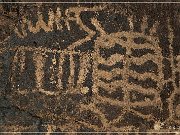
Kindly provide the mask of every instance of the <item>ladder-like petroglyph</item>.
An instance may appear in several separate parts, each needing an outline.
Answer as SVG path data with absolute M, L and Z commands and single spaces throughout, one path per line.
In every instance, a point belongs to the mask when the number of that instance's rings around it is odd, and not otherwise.
M 76 92 L 76 93 L 80 92 L 80 91 L 75 90 L 75 85 L 79 88 L 83 89 L 83 84 L 87 76 L 88 71 L 89 72 L 88 68 L 90 68 L 90 59 L 89 54 L 72 51 L 70 52 L 58 51 L 54 51 L 49 53 L 39 49 L 38 51 L 29 48 L 23 47 L 22 47 L 17 50 L 13 63 L 13 67 L 12 67 L 14 72 L 12 76 L 11 81 L 14 82 L 12 86 L 12 89 L 19 89 L 20 93 L 24 93 L 21 91 L 27 91 L 27 92 L 32 90 L 35 92 L 39 91 L 45 94 L 50 95 L 56 95 L 60 94 L 63 90 L 64 89 L 72 89 L 68 92 Z M 29 90 L 28 84 L 21 84 L 17 82 L 17 76 L 18 76 L 20 80 L 19 81 L 23 80 L 24 73 L 27 73 L 25 72 L 29 72 L 26 77 L 32 77 L 34 76 L 36 78 L 32 78 L 32 82 L 30 82 L 36 84 L 30 89 Z M 26 56 L 28 53 L 32 54 L 32 55 L 31 59 Z M 48 88 L 44 86 L 47 84 L 53 87 L 48 89 Z M 75 69 L 80 71 L 79 72 L 79 73 L 75 75 Z M 79 61 L 80 65 L 77 65 L 76 61 Z M 64 74 L 66 74 L 67 72 L 67 77 L 65 78 Z M 47 76 L 48 80 L 45 80 L 45 76 Z M 48 67 L 45 63 L 49 63 Z M 28 63 L 30 63 L 33 65 L 28 65 Z M 75 78 L 79 78 L 77 79 L 75 81 Z M 74 88 L 74 91 L 72 90 Z M 67 66 L 66 68 L 64 67 Z M 29 71 L 32 70 L 31 72 Z M 22 86 L 25 85 L 27 86 Z
M 93 89 L 95 95 L 94 99 L 95 103 L 90 105 L 86 108 L 83 104 L 81 108 L 90 110 L 97 113 L 103 122 L 105 128 L 110 128 L 114 130 L 111 126 L 113 124 L 117 125 L 121 123 L 125 117 L 126 113 L 124 112 L 130 112 L 139 117 L 141 117 L 148 122 L 157 120 L 157 117 L 152 113 L 144 113 L 143 109 L 154 106 L 162 107 L 163 102 L 161 98 L 164 87 L 169 87 L 168 84 L 172 82 L 171 79 L 175 80 L 175 77 L 165 80 L 166 76 L 164 75 L 166 71 L 165 63 L 166 59 L 162 55 L 162 50 L 159 45 L 159 38 L 151 35 L 153 35 L 156 33 L 158 28 L 158 23 L 156 23 L 150 30 L 149 36 L 145 34 L 145 30 L 148 26 L 147 25 L 147 17 L 143 18 L 141 29 L 142 33 L 133 32 L 133 24 L 131 18 L 128 18 L 130 27 L 130 31 L 126 32 L 125 31 L 116 33 L 107 34 L 103 29 L 100 24 L 95 18 L 92 22 L 96 28 L 101 34 L 95 42 L 95 48 L 93 56 L 93 80 L 94 78 Z M 108 113 L 105 108 L 98 111 L 93 111 L 99 108 L 99 104 L 109 104 L 109 108 L 115 111 L 117 108 L 121 108 L 120 114 L 116 118 L 108 120 L 108 115 L 112 115 L 110 110 Z M 108 95 L 114 94 L 118 94 L 120 90 L 123 96 L 120 100 L 114 99 Z M 173 83 L 172 85 L 173 89 L 178 89 Z M 169 40 L 172 40 L 173 35 L 169 36 Z M 169 101 L 172 102 L 174 98 L 170 98 Z M 174 61 L 170 57 L 170 59 L 166 61 Z M 169 117 L 172 117 L 172 111 Z M 140 96 L 142 99 L 138 100 Z M 159 111 L 154 108 L 153 110 Z M 170 27 L 168 31 L 171 31 Z M 170 65 L 174 65 L 172 62 Z M 171 107 L 169 110 L 173 110 Z M 172 34 L 171 32 L 168 34 Z
M 74 51 L 75 47 L 79 46 L 84 43 L 90 40 L 94 36 L 95 32 L 90 29 L 83 24 L 80 18 L 80 13 L 88 11 L 97 11 L 102 9 L 98 7 L 88 8 L 83 7 L 75 8 L 69 8 L 65 11 L 66 19 L 61 16 L 61 10 L 58 6 L 56 12 L 53 12 L 51 8 L 48 13 L 48 23 L 45 22 L 41 11 L 38 11 L 37 14 L 38 20 L 33 27 L 32 21 L 27 18 L 27 16 L 22 16 L 22 22 L 19 27 L 15 27 L 15 34 L 20 38 L 24 38 L 28 36 L 28 32 L 35 34 L 43 30 L 47 33 L 56 30 L 62 31 L 62 26 L 60 22 L 64 21 L 66 27 L 71 30 L 70 23 L 74 21 L 79 27 L 81 29 L 82 29 L 89 34 L 84 38 L 80 39 L 73 43 L 69 45 L 66 49 L 62 50 L 53 49 L 44 47 L 29 47 L 21 46 L 17 48 L 12 48 L 12 52 L 13 51 L 17 50 L 15 56 L 13 63 L 14 63 L 13 70 L 19 71 L 18 67 L 21 66 L 21 71 L 16 74 L 23 75 L 22 70 L 24 70 L 25 60 L 28 57 L 25 57 L 25 53 L 32 53 L 32 57 L 31 61 L 35 69 L 32 73 L 35 78 L 33 83 L 36 83 L 36 86 L 32 89 L 38 89 L 38 91 L 42 92 L 48 95 L 57 95 L 60 93 L 61 89 L 68 88 L 70 89 L 76 85 L 80 89 L 84 89 L 82 84 L 85 80 L 87 76 L 88 70 L 90 67 L 90 55 L 83 53 L 81 55 L 79 51 Z M 45 82 L 45 76 L 46 74 L 45 65 L 47 61 L 53 61 L 49 63 L 51 65 L 47 71 L 51 70 L 50 73 L 52 75 L 48 76 L 51 80 Z M 51 85 L 55 86 L 57 90 L 53 91 L 49 90 L 45 91 L 43 87 L 47 82 L 51 83 L 46 85 Z M 78 77 L 75 76 L 75 67 L 79 72 Z M 67 67 L 67 72 L 63 65 L 69 65 L 69 70 Z M 79 61 L 79 66 L 77 69 L 77 63 L 75 66 L 75 61 Z M 48 59 L 49 55 L 53 55 L 53 58 Z M 21 87 L 18 83 L 16 87 Z M 15 73 L 12 77 L 13 82 L 13 76 L 17 76 Z M 66 72 L 68 77 L 64 79 L 66 75 Z M 74 17 L 69 15 L 74 14 Z M 22 52 L 24 55 L 21 57 Z M 74 91 L 69 90 L 72 92 Z

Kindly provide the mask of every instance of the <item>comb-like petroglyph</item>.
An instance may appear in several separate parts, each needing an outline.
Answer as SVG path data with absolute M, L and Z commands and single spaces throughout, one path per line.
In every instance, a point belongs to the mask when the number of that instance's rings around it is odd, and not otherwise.
M 0 131 L 23 131 L 72 132 L 96 132 L 100 131 L 107 132 L 135 132 L 139 131 L 150 132 L 157 132 L 178 131 L 180 126 L 180 102 L 179 73 L 180 66 L 179 39 L 180 30 L 178 19 L 178 5 L 158 4 L 150 5 L 144 4 L 144 9 L 140 11 L 142 5 L 120 4 L 57 4 L 35 4 L 12 5 L 2 4 L 1 17 L 19 15 L 9 27 L 4 22 L 5 18 L 0 25 L 0 28 L 10 29 L 11 33 L 1 34 L 3 37 L 0 43 L 0 85 L 0 94 L 2 102 L 0 108 L 2 112 Z M 5 113 L 12 110 L 16 115 Z M 20 123 L 16 120 L 20 118 Z

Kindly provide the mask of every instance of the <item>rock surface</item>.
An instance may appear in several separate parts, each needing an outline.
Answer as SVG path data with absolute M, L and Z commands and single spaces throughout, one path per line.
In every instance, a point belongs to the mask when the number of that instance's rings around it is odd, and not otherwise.
M 9 4 L 1 2 L 0 7 L 0 115 L 0 132 L 105 132 L 171 132 L 180 130 L 180 89 L 179 85 L 180 67 L 180 15 L 179 11 L 180 5 L 171 3 L 112 3 L 70 3 L 13 3 Z

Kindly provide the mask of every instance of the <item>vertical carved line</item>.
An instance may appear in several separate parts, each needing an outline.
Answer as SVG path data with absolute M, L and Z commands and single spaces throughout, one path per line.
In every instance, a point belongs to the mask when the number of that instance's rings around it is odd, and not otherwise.
M 13 63 L 12 65 L 12 69 L 14 72 L 17 66 L 16 64 L 18 63 L 18 54 L 19 52 L 18 49 L 15 53 L 12 63 Z
M 168 38 L 170 43 L 169 47 L 170 51 L 170 59 L 172 71 L 173 86 L 176 92 L 177 90 L 177 88 L 175 82 L 175 74 L 176 68 L 174 64 L 173 49 L 172 44 L 173 46 L 173 41 L 174 37 L 173 30 L 171 26 L 169 21 L 170 21 L 168 18 L 168 32 L 169 30 Z
M 61 53 L 62 54 L 58 54 L 60 55 L 59 58 L 58 72 L 58 81 L 57 88 L 62 89 L 63 89 L 62 79 L 63 73 L 63 68 L 62 67 L 64 62 L 65 54 Z
M 53 25 L 55 18 L 55 16 L 53 11 L 50 7 L 50 9 L 48 13 L 49 18 L 48 23 L 49 30 L 52 31 L 53 29 Z
M 129 23 L 130 31 L 133 31 L 134 27 L 133 20 L 133 16 L 130 16 L 127 18 Z
M 53 90 L 52 89 L 55 89 L 57 87 L 53 86 L 57 83 L 56 74 L 56 62 L 57 64 L 56 60 L 57 62 L 56 57 L 56 53 L 52 52 L 54 53 L 50 53 L 49 55 L 50 59 L 48 60 L 51 60 L 51 64 L 49 65 L 48 66 L 49 71 L 50 71 L 49 75 L 49 79 L 47 79 L 51 82 L 48 82 L 50 87 L 51 87 L 51 90 L 51 91 L 55 91 Z
M 126 57 L 124 62 L 123 63 L 123 67 L 122 76 L 123 82 L 124 84 L 128 84 L 130 82 L 128 82 L 129 76 L 129 67 L 131 62 L 131 58 L 130 60 L 129 55 L 131 55 L 131 47 L 128 47 L 127 45 L 126 50 Z M 128 85 L 127 86 L 123 86 L 122 89 L 124 93 L 124 102 L 126 105 L 125 109 L 126 108 L 128 110 L 130 110 L 129 103 L 130 105 L 130 94 L 129 94 L 131 87 L 130 89 Z M 130 43 L 130 41 L 126 41 L 129 43 Z
M 35 65 L 36 70 L 35 68 L 36 83 L 36 88 L 41 89 L 42 89 L 43 85 L 44 69 L 43 71 L 45 61 L 44 63 L 44 59 L 45 60 L 42 55 L 43 54 L 41 54 L 37 52 L 35 52 L 33 58 Z
M 145 16 L 142 18 L 142 22 L 141 29 L 144 34 L 147 27 L 148 29 L 148 20 L 147 16 Z
M 157 78 L 158 83 L 157 84 L 159 89 L 159 93 L 163 88 L 164 81 L 163 76 L 164 76 L 163 71 L 163 62 L 162 51 L 161 46 L 160 48 L 158 43 L 155 45 L 158 46 L 158 49 L 154 49 L 156 57 L 158 57 L 158 63 L 159 61 L 158 66 L 158 80 Z M 159 42 L 159 39 L 157 39 L 157 42 Z M 158 96 L 158 94 L 155 95 Z
M 16 71 L 18 67 L 18 58 L 19 50 L 16 50 L 14 56 L 12 63 L 12 75 L 10 79 L 11 79 L 12 87 L 13 89 L 16 85 L 16 81 L 15 80 L 17 73 Z
M 90 64 L 90 55 L 88 54 L 82 54 L 80 57 L 80 70 L 77 84 L 82 86 L 82 85 L 86 78 L 88 72 L 91 65 Z
M 98 82 L 99 84 L 98 79 L 98 72 L 97 74 L 98 70 L 98 63 L 99 65 L 98 61 L 99 57 L 100 57 L 98 45 L 99 44 L 95 43 L 95 50 L 92 55 L 93 59 L 93 73 L 92 71 L 93 79 L 93 90 L 92 88 L 93 93 L 98 93 Z
M 158 21 L 156 21 L 152 27 L 151 27 L 149 31 L 150 35 L 151 36 L 152 36 L 157 33 L 157 30 L 159 26 L 160 25 Z
M 174 35 L 172 27 L 170 24 L 170 18 L 168 18 L 168 27 L 167 25 L 168 31 L 168 39 L 170 43 L 169 47 L 170 53 L 170 59 L 169 59 L 171 64 L 172 72 L 172 83 L 174 90 L 174 91 L 171 95 L 168 101 L 169 103 L 169 109 L 168 107 L 170 114 L 169 119 L 172 119 L 174 114 L 173 107 L 174 107 L 173 103 L 173 99 L 176 93 L 178 93 L 178 88 L 176 87 L 175 80 L 176 76 L 175 78 L 175 68 L 176 70 L 174 63 L 173 51 L 173 47 L 172 44 L 173 46 Z
M 56 12 L 55 16 L 55 20 L 54 20 L 57 27 L 57 30 L 62 30 L 63 27 L 62 26 L 60 23 L 61 16 L 61 12 L 59 7 L 58 6 Z
M 74 72 L 75 66 L 73 55 L 74 54 L 70 53 L 70 72 L 69 81 L 69 85 L 72 86 L 74 85 L 74 74 L 75 70 Z
M 20 58 L 19 56 L 20 61 L 19 59 L 20 69 L 21 74 L 22 73 L 24 69 L 25 65 L 25 57 L 26 59 L 25 55 L 25 51 L 21 50 L 23 51 L 18 52 L 20 53 Z

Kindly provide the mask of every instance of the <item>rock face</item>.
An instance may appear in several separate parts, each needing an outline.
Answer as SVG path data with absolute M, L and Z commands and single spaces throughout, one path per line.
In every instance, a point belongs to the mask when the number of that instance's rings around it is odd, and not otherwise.
M 165 132 L 178 131 L 180 126 L 180 89 L 179 85 L 180 67 L 180 23 L 179 4 L 146 3 L 93 3 L 89 4 L 81 3 L 23 3 L 9 4 L 1 3 L 0 8 L 1 15 L 0 20 L 0 99 L 0 132 L 101 132 Z

